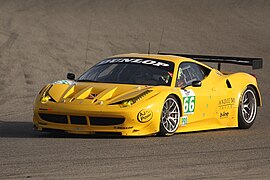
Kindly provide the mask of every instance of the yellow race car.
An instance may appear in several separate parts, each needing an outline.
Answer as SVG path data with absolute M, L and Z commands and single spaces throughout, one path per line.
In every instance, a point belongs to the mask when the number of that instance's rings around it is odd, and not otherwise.
M 253 75 L 245 73 L 224 73 L 220 71 L 220 63 L 229 63 L 252 66 L 255 70 L 263 67 L 262 58 L 250 58 L 196 55 L 161 53 L 157 54 L 128 54 L 113 56 L 103 60 L 88 70 L 77 79 L 73 73 L 67 73 L 67 79 L 48 84 L 40 91 L 35 100 L 33 120 L 34 128 L 39 131 L 62 131 L 77 134 L 93 134 L 106 133 L 127 136 L 142 136 L 158 134 L 164 136 L 171 135 L 175 133 L 234 127 L 245 128 L 251 127 L 254 122 L 257 112 L 257 106 L 261 106 L 262 102 L 256 79 Z M 211 62 L 218 63 L 218 69 L 212 68 L 201 62 Z

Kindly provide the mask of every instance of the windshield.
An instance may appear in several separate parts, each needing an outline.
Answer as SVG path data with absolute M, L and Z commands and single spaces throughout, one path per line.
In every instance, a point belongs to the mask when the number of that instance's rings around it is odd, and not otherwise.
M 77 81 L 82 82 L 94 82 L 111 83 L 128 84 L 149 85 L 154 86 L 159 85 L 170 86 L 171 84 L 174 66 L 174 63 L 167 61 L 157 60 L 153 59 L 131 58 L 115 58 L 111 59 L 106 59 L 91 68 L 82 75 Z

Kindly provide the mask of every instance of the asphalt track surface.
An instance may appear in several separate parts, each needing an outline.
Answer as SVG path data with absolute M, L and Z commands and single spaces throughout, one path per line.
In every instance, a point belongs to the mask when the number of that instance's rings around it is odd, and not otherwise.
M 219 0 L 153 1 L 146 0 L 130 1 L 126 0 L 118 1 L 106 1 L 38 0 L 16 1 L 12 0 L 0 1 L 0 179 L 118 179 L 270 179 L 270 100 L 269 82 L 270 78 L 269 52 L 270 44 L 270 0 L 231 0 L 223 1 Z M 231 129 L 179 134 L 167 138 L 159 137 L 132 138 L 96 137 L 67 135 L 43 134 L 32 131 L 32 106 L 35 96 L 43 85 L 61 79 L 65 79 L 66 73 L 70 71 L 74 72 L 78 75 L 82 73 L 96 62 L 110 55 L 133 52 L 146 53 L 150 41 L 152 53 L 157 52 L 162 31 L 164 31 L 160 50 L 173 52 L 203 54 L 242 56 L 258 56 L 264 58 L 264 69 L 253 71 L 250 67 L 234 66 L 223 66 L 223 70 L 236 71 L 243 71 L 256 74 L 263 99 L 263 106 L 259 111 L 254 125 L 248 130 Z

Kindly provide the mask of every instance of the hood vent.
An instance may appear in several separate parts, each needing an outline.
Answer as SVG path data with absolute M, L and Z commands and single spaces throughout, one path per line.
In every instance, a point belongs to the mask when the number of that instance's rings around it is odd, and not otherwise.
M 48 90 L 50 95 L 55 102 L 75 102 L 76 104 L 76 100 L 91 100 L 89 101 L 85 101 L 86 105 L 88 103 L 93 103 L 100 102 L 109 101 L 108 104 L 115 102 L 126 101 L 124 100 L 131 99 L 137 101 L 144 96 L 149 93 L 149 88 L 152 88 L 150 87 L 142 87 L 126 85 L 121 86 L 111 85 L 105 86 L 100 84 L 96 84 L 86 85 L 83 83 L 79 84 L 66 85 L 60 84 L 55 84 Z M 81 102 L 83 101 L 79 101 L 77 102 Z
M 89 99 L 96 99 L 94 98 L 98 95 L 96 94 L 88 94 L 90 95 L 86 98 Z

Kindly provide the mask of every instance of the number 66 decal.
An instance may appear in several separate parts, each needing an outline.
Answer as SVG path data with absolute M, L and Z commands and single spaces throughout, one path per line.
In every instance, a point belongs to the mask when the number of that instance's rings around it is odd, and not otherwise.
M 183 97 L 184 115 L 185 114 L 193 114 L 195 109 L 195 93 L 191 90 L 181 90 L 181 93 Z

